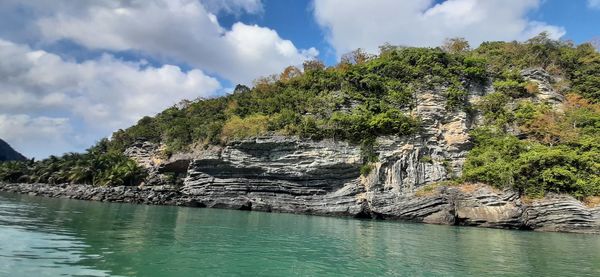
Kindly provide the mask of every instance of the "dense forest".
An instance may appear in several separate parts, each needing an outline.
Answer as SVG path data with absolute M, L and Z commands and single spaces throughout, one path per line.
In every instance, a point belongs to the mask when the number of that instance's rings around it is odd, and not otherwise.
M 550 40 L 545 33 L 524 42 L 485 42 L 473 50 L 466 41 L 457 37 L 436 48 L 419 48 L 382 45 L 378 55 L 369 54 L 359 49 L 343 56 L 339 64 L 328 67 L 318 60 L 306 61 L 302 68 L 288 67 L 280 74 L 257 79 L 251 88 L 239 84 L 232 93 L 222 97 L 182 102 L 152 117 L 145 117 L 128 129 L 116 131 L 110 140 L 103 140 L 84 154 L 70 154 L 38 161 L 0 163 L 0 179 L 11 182 L 84 183 L 99 185 L 137 184 L 144 178 L 144 171 L 122 154 L 124 149 L 141 139 L 165 144 L 164 156 L 193 147 L 227 143 L 231 140 L 269 134 L 293 135 L 315 139 L 332 138 L 362 145 L 365 165 L 377 158 L 372 151 L 376 137 L 384 135 L 402 136 L 419 133 L 419 119 L 408 113 L 415 104 L 416 95 L 423 91 L 439 91 L 446 98 L 446 108 L 449 112 L 461 109 L 469 113 L 482 113 L 484 124 L 472 132 L 474 147 L 469 154 L 462 176 L 456 182 L 482 182 L 498 187 L 512 187 L 531 197 L 542 196 L 547 192 L 569 193 L 579 198 L 600 195 L 600 53 L 590 44 L 576 45 L 570 42 Z M 565 96 L 564 109 L 556 110 L 546 103 L 535 103 L 523 97 L 537 93 L 536 84 L 525 81 L 519 71 L 528 68 L 540 68 L 557 77 L 553 88 Z M 494 92 L 487 94 L 474 106 L 466 100 L 470 86 L 493 85 Z M 515 126 L 521 134 L 518 138 L 509 130 Z

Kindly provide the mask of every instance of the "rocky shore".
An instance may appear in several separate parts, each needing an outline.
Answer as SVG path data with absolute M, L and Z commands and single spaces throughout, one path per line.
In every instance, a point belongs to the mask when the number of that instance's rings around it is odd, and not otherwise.
M 440 186 L 422 195 L 391 198 L 377 198 L 376 202 L 364 198 L 351 201 L 341 196 L 333 196 L 314 202 L 310 198 L 294 196 L 281 197 L 279 202 L 270 201 L 254 202 L 255 198 L 235 196 L 225 200 L 224 198 L 209 199 L 192 195 L 174 187 L 161 186 L 147 187 L 95 187 L 83 185 L 13 184 L 0 183 L 0 191 L 10 192 L 37 196 L 108 202 L 219 208 L 273 212 L 279 212 L 392 220 L 405 220 L 433 224 L 438 224 L 541 231 L 587 233 L 600 233 L 600 207 L 589 208 L 570 196 L 562 195 L 551 195 L 545 198 L 524 203 L 515 192 L 497 190 L 486 185 Z
M 111 202 L 141 204 L 156 205 L 189 206 L 197 206 L 191 201 L 183 196 L 177 189 L 168 187 L 129 187 L 125 186 L 113 187 L 96 187 L 89 185 L 60 185 L 38 184 L 18 184 L 0 183 L 0 191 L 23 194 L 34 196 L 57 198 L 63 198 L 93 201 Z

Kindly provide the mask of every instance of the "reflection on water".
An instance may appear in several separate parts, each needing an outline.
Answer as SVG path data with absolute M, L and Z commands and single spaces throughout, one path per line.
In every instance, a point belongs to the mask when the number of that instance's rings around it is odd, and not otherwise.
M 373 221 L 281 214 L 102 203 L 40 198 L 0 193 L 0 276 L 57 276 L 62 274 L 72 276 L 201 276 L 205 275 L 318 276 L 440 276 L 600 276 L 600 236 L 568 234 L 540 233 Z
M 100 255 L 86 253 L 87 245 L 71 232 L 57 228 L 52 222 L 44 222 L 35 214 L 46 207 L 32 203 L 28 204 L 9 201 L 0 195 L 0 276 L 43 276 L 58 276 L 62 275 L 77 276 L 110 276 L 109 272 L 78 264 L 85 259 L 101 259 Z M 64 212 L 57 211 L 55 221 L 59 225 Z

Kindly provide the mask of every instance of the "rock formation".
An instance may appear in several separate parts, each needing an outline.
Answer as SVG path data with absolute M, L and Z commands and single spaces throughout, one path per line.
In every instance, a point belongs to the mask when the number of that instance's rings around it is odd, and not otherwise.
M 410 112 L 420 118 L 422 130 L 415 135 L 402 137 L 378 137 L 374 149 L 377 159 L 368 175 L 361 176 L 359 168 L 362 164 L 360 147 L 346 142 L 331 140 L 313 141 L 294 137 L 268 136 L 235 141 L 223 146 L 213 146 L 175 155 L 156 164 L 148 162 L 160 146 L 147 144 L 127 153 L 159 175 L 169 172 L 179 174 L 184 178 L 179 191 L 198 205 L 207 207 L 265 211 L 398 219 L 430 223 L 536 230 L 594 232 L 599 231 L 598 210 L 588 208 L 570 196 L 552 196 L 526 204 L 515 191 L 500 191 L 484 185 L 470 184 L 459 187 L 438 186 L 432 194 L 419 196 L 420 190 L 460 175 L 462 166 L 471 147 L 469 131 L 482 121 L 478 114 L 469 114 L 461 110 L 448 111 L 442 87 L 434 90 L 417 93 L 416 105 Z M 552 88 L 550 75 L 539 68 L 522 71 L 524 79 L 538 84 L 539 92 L 532 97 L 532 101 L 545 101 L 558 106 L 564 98 Z M 473 104 L 482 96 L 492 91 L 491 86 L 471 88 L 468 101 Z M 158 184 L 152 180 L 148 185 Z
M 0 162 L 3 161 L 15 161 L 26 160 L 27 158 L 18 152 L 16 151 L 7 143 L 4 140 L 0 139 Z
M 415 135 L 400 137 L 390 136 L 377 138 L 373 149 L 378 161 L 370 164 L 371 171 L 361 175 L 363 160 L 360 146 L 330 139 L 315 141 L 295 137 L 267 136 L 234 141 L 222 146 L 209 146 L 184 153 L 176 153 L 169 158 L 163 157 L 160 145 L 142 141 L 135 144 L 124 153 L 149 170 L 149 177 L 142 187 L 103 188 L 83 186 L 65 186 L 55 187 L 46 185 L 2 184 L 0 190 L 91 200 L 156 204 L 180 205 L 232 209 L 407 220 L 426 223 L 554 231 L 599 233 L 600 229 L 600 208 L 588 208 L 572 197 L 564 195 L 550 195 L 543 199 L 525 201 L 515 191 L 497 189 L 481 184 L 464 184 L 460 186 L 445 186 L 444 181 L 460 175 L 466 156 L 472 145 L 469 132 L 481 122 L 481 116 L 460 110 L 454 111 L 447 110 L 443 88 L 417 93 L 416 105 L 410 112 L 420 118 L 422 130 Z M 522 71 L 523 78 L 538 84 L 539 92 L 532 99 L 560 105 L 563 96 L 552 89 L 551 77 L 541 69 Z M 469 103 L 476 103 L 480 97 L 493 90 L 491 86 L 471 88 L 468 98 Z

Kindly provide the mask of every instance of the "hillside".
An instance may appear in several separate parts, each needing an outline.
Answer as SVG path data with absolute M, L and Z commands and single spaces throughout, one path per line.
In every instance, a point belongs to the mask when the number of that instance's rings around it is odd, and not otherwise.
M 19 161 L 26 160 L 26 157 L 19 153 L 15 150 L 7 143 L 4 140 L 0 139 L 0 162 L 3 161 Z
M 341 63 L 333 67 L 326 67 L 318 61 L 306 62 L 302 71 L 291 66 L 279 75 L 258 79 L 252 89 L 239 85 L 233 94 L 219 98 L 186 102 L 166 110 L 154 117 L 143 118 L 133 127 L 115 132 L 110 146 L 120 152 L 140 139 L 163 145 L 160 155 L 167 157 L 174 153 L 191 151 L 250 137 L 274 135 L 299 137 L 314 140 L 331 139 L 357 145 L 361 150 L 361 172 L 366 175 L 379 160 L 377 138 L 391 136 L 407 138 L 426 135 L 428 131 L 437 132 L 443 124 L 467 141 L 461 150 L 472 149 L 466 157 L 443 157 L 446 166 L 451 166 L 455 172 L 448 180 L 482 182 L 498 187 L 512 187 L 532 196 L 542 196 L 547 192 L 566 192 L 581 198 L 600 194 L 600 135 L 600 54 L 589 44 L 576 46 L 568 42 L 552 41 L 543 34 L 524 43 L 512 42 L 487 42 L 474 49 L 469 49 L 468 43 L 461 39 L 449 40 L 442 48 L 406 48 L 384 45 L 377 57 L 358 50 L 343 57 Z M 436 111 L 423 112 L 424 102 L 436 102 L 426 109 L 438 106 Z M 421 159 L 428 161 L 431 155 L 426 155 Z M 427 126 L 434 119 L 437 125 Z
M 578 207 L 568 211 L 567 222 L 593 222 L 593 215 L 579 201 L 561 199 L 526 213 L 525 200 L 568 195 L 593 206 L 600 197 L 600 54 L 589 44 L 575 45 L 569 42 L 553 41 L 542 34 L 526 42 L 485 42 L 473 50 L 463 39 L 451 39 L 439 48 L 415 48 L 384 45 L 377 56 L 358 50 L 344 56 L 339 64 L 328 68 L 318 61 L 306 61 L 302 69 L 288 66 L 281 74 L 257 79 L 252 88 L 238 85 L 233 93 L 222 97 L 185 101 L 152 117 L 145 117 L 129 129 L 116 131 L 110 140 L 103 140 L 84 154 L 70 154 L 33 163 L 7 163 L 0 166 L 0 181 L 54 184 L 73 183 L 105 186 L 138 185 L 164 187 L 174 185 L 182 197 L 200 206 L 327 214 L 345 214 L 456 223 L 458 219 L 456 197 L 464 197 L 493 214 L 501 212 L 490 226 L 501 226 L 537 228 L 551 206 L 562 215 L 567 207 Z M 467 193 L 472 184 L 488 184 L 480 198 Z

